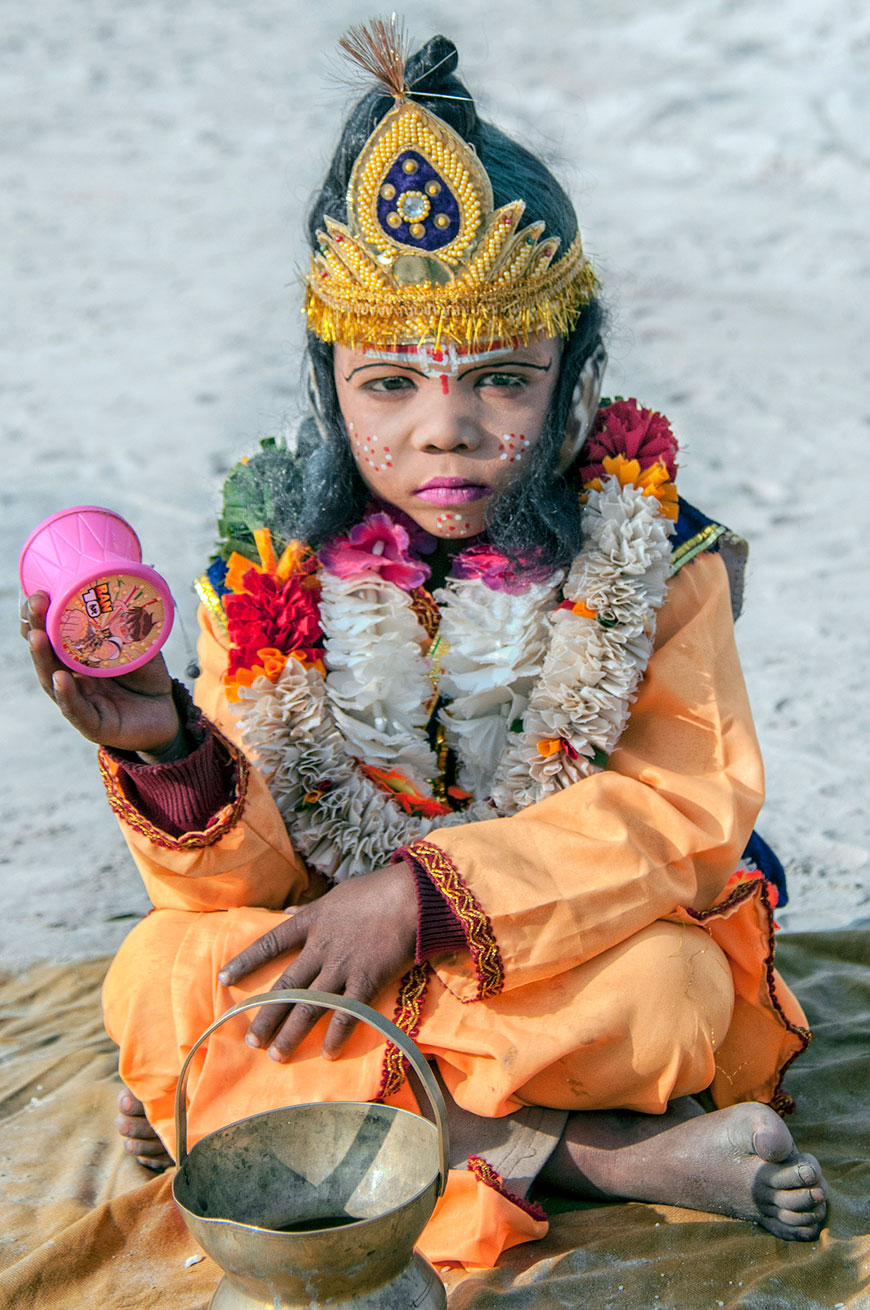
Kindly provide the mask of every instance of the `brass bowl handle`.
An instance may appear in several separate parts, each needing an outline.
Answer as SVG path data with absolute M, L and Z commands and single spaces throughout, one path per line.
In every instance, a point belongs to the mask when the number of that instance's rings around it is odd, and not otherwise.
M 448 1173 L 448 1131 L 446 1107 L 438 1084 L 416 1044 L 391 1021 L 360 1001 L 314 990 L 300 989 L 283 989 L 251 997 L 234 1005 L 212 1023 L 200 1036 L 191 1048 L 183 1064 L 177 1084 L 175 1103 L 176 1132 L 179 1168 L 187 1159 L 187 1118 L 186 1085 L 189 1066 L 198 1049 L 218 1027 L 235 1015 L 266 1004 L 289 1004 L 300 1002 L 351 1015 L 375 1028 L 381 1035 L 400 1049 L 422 1084 L 435 1116 L 439 1139 L 439 1197 L 445 1191 Z

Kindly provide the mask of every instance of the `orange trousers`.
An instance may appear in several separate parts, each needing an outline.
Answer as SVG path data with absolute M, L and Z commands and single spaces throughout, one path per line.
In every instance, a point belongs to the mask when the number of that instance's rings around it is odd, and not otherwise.
M 730 1098 L 727 1089 L 747 1063 L 733 1032 L 735 1017 L 758 1038 L 758 993 L 764 989 L 765 958 L 761 943 L 758 897 L 747 898 L 713 925 L 662 919 L 589 961 L 551 979 L 509 991 L 484 1002 L 463 1004 L 432 974 L 422 1006 L 416 1041 L 425 1055 L 436 1063 L 456 1103 L 480 1116 L 501 1116 L 530 1103 L 578 1112 L 623 1107 L 651 1114 L 664 1112 L 670 1099 L 720 1085 L 720 1103 L 749 1098 L 742 1087 Z M 241 998 L 268 990 L 290 957 L 263 967 L 239 986 L 224 989 L 217 981 L 218 969 L 280 916 L 261 908 L 207 912 L 155 909 L 129 934 L 111 967 L 103 989 L 107 1030 L 120 1047 L 120 1073 L 172 1154 L 175 1150 L 174 1094 L 181 1063 L 194 1041 L 213 1020 Z M 307 1037 L 290 1063 L 278 1064 L 243 1042 L 251 1012 L 235 1017 L 214 1034 L 193 1063 L 188 1083 L 190 1142 L 227 1123 L 281 1105 L 318 1100 L 374 1100 L 381 1085 L 384 1049 L 378 1033 L 359 1025 L 338 1062 L 319 1056 L 326 1018 Z M 508 1246 L 543 1235 L 547 1224 L 469 1172 L 451 1170 L 450 1182 L 419 1244 L 429 1259 L 489 1267 Z M 775 1007 L 764 1007 L 767 1039 L 776 1031 L 778 1064 L 785 1056 L 789 1034 L 781 1021 L 784 1003 L 792 1028 L 804 1018 L 792 995 L 778 982 Z M 397 985 L 379 996 L 375 1006 L 391 1019 L 396 1013 Z M 729 944 L 739 946 L 744 972 L 736 981 Z M 389 1102 L 414 1106 L 406 1083 Z M 773 1077 L 769 1039 L 760 1075 Z

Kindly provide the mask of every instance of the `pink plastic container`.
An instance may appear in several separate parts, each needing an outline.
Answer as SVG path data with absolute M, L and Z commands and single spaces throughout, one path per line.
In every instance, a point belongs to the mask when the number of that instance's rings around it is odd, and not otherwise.
M 23 546 L 19 561 L 19 578 L 25 595 L 44 590 L 51 598 L 46 620 L 46 632 L 59 659 L 73 671 L 96 677 L 108 677 L 130 672 L 149 661 L 164 644 L 172 628 L 174 607 L 168 586 L 156 571 L 143 564 L 139 538 L 126 521 L 112 511 L 94 506 L 78 506 L 55 513 L 35 528 Z

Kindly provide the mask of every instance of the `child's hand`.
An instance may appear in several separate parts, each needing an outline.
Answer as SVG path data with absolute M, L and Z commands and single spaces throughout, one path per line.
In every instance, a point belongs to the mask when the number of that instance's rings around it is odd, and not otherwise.
M 45 631 L 45 618 L 50 598 L 38 591 L 26 601 L 21 618 L 21 633 L 28 642 L 36 674 L 43 689 L 58 706 L 65 718 L 87 739 L 108 747 L 158 757 L 162 760 L 181 757 L 186 751 L 172 694 L 172 683 L 161 654 L 130 674 L 105 678 L 93 678 L 73 673 L 58 660 Z
M 298 953 L 271 988 L 312 988 L 372 1004 L 385 985 L 404 974 L 414 962 L 417 936 L 417 896 L 413 872 L 404 861 L 342 882 L 318 899 L 298 909 L 221 968 L 219 981 L 229 987 L 267 963 L 291 951 Z M 291 1007 L 263 1006 L 250 1026 L 246 1040 L 256 1047 L 268 1046 L 271 1057 L 286 1061 L 324 1013 L 322 1009 L 299 1003 Z M 358 1021 L 336 1012 L 329 1023 L 322 1050 L 324 1058 L 337 1058 Z

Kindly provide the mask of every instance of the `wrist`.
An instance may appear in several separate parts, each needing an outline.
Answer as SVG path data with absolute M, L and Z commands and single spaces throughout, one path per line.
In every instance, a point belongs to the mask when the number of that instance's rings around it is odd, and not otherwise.
M 397 905 L 401 920 L 401 932 L 406 941 L 412 956 L 416 955 L 418 923 L 418 915 L 415 879 L 413 869 L 409 863 L 402 859 L 387 867 L 397 893 Z
M 148 764 L 164 764 L 174 762 L 184 758 L 190 753 L 190 743 L 184 725 L 179 721 L 174 737 L 168 742 L 161 746 L 152 747 L 145 751 L 138 751 L 137 755 L 142 762 Z

